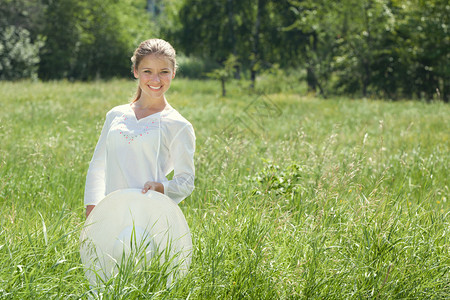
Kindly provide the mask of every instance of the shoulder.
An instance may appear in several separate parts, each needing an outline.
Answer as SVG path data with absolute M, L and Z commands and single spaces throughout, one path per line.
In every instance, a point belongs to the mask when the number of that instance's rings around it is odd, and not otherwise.
M 194 129 L 191 123 L 185 118 L 176 110 L 172 108 L 168 110 L 164 111 L 161 117 L 161 126 L 164 133 L 164 137 L 169 145 L 172 145 L 175 140 L 185 139 L 189 139 L 191 141 L 195 141 L 195 136 Z
M 124 104 L 122 105 L 121 105 L 114 107 L 108 111 L 107 116 L 110 115 L 112 116 L 121 115 L 129 110 L 129 108 L 130 104 Z
M 162 123 L 168 127 L 171 131 L 177 131 L 181 130 L 186 127 L 193 128 L 192 124 L 185 118 L 175 109 L 174 108 L 170 108 L 162 113 L 161 118 Z
M 124 104 L 122 105 L 121 105 L 114 107 L 107 112 L 106 116 L 106 120 L 110 122 L 116 118 L 116 117 L 120 117 L 124 114 L 129 110 L 129 104 Z

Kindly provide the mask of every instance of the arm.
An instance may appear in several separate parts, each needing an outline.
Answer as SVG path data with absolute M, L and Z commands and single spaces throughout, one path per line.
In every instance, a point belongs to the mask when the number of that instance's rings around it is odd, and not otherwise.
M 91 161 L 89 167 L 86 178 L 86 182 L 84 198 L 84 203 L 87 207 L 86 206 L 87 212 L 86 210 L 87 216 L 93 208 L 88 210 L 88 206 L 94 206 L 105 197 L 105 179 L 106 157 L 106 140 L 112 118 L 111 113 L 108 113 L 104 124 Z
M 187 124 L 176 134 L 169 147 L 170 159 L 173 161 L 174 173 L 172 180 L 162 183 L 163 187 L 163 192 L 177 203 L 179 203 L 185 198 L 191 194 L 194 188 L 195 170 L 194 163 L 195 141 L 195 134 L 191 124 Z

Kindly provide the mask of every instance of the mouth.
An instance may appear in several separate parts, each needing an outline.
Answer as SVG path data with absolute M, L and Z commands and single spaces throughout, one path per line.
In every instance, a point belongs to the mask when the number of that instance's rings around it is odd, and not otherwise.
M 159 90 L 163 87 L 161 86 L 154 86 L 148 85 L 148 87 L 152 90 L 158 91 Z

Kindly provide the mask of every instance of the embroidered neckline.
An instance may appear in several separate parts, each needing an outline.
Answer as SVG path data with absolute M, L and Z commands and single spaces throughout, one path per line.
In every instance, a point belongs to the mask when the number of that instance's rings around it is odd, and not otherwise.
M 139 133 L 134 134 L 130 134 L 126 132 L 127 127 L 125 124 L 130 122 L 131 121 L 130 117 L 125 114 L 120 118 L 122 119 L 118 128 L 119 130 L 119 134 L 130 144 L 139 138 L 149 134 L 151 130 L 159 128 L 159 124 L 158 118 L 155 117 L 147 119 L 149 116 L 140 120 L 146 119 L 145 122 L 141 122 L 141 124 L 134 118 L 133 122 L 134 121 L 137 121 L 137 128 L 133 131 L 137 131 Z M 145 126 L 138 126 L 140 125 L 144 125 Z

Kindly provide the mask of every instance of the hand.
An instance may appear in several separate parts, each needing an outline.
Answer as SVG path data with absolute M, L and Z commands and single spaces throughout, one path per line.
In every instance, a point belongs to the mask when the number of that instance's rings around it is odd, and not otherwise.
M 164 188 L 163 184 L 156 182 L 149 181 L 144 184 L 144 188 L 142 189 L 142 193 L 144 194 L 148 192 L 148 190 L 153 190 L 161 193 L 164 194 Z

